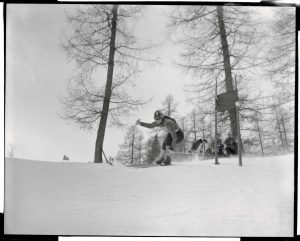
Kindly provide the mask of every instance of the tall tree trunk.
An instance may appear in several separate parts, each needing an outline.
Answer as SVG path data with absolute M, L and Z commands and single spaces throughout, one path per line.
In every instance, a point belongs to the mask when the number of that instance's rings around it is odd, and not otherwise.
M 263 156 L 264 156 L 264 152 L 262 140 L 261 135 L 259 123 L 258 117 L 256 115 L 257 128 L 257 132 L 258 130 L 260 144 L 262 155 Z
M 284 150 L 284 144 L 281 130 L 280 125 L 280 124 L 277 111 L 275 104 L 274 107 L 275 112 L 276 116 L 277 124 L 279 130 L 280 138 L 282 146 L 282 150 Z
M 213 126 L 212 122 L 213 124 L 212 120 L 213 122 L 212 117 L 209 125 L 210 131 L 210 138 L 214 137 L 213 136 Z
M 202 131 L 202 135 L 203 137 L 201 138 L 205 139 L 205 121 L 203 117 L 202 122 L 202 129 L 203 127 Z
M 218 132 L 217 123 L 218 116 L 217 107 L 217 80 L 216 78 L 215 93 L 215 114 L 214 112 L 215 116 L 215 131 L 214 144 L 215 164 L 219 164 L 218 159 L 217 137 L 217 130 Z
M 114 63 L 115 45 L 116 35 L 117 23 L 118 5 L 113 5 L 112 13 L 113 15 L 112 19 L 111 32 L 110 47 L 109 54 L 109 58 L 107 74 L 107 78 L 104 98 L 103 105 L 101 113 L 101 117 L 99 126 L 97 134 L 95 150 L 94 161 L 96 163 L 101 163 L 103 162 L 102 157 L 103 145 L 105 134 L 107 119 L 109 111 L 109 107 L 112 89 L 113 72 L 114 68 Z
M 232 76 L 230 60 L 230 55 L 228 45 L 226 32 L 224 20 L 224 10 L 222 6 L 217 6 L 217 15 L 219 27 L 219 32 L 221 41 L 223 57 L 223 63 L 225 74 L 225 81 L 226 91 L 229 92 L 233 91 Z M 235 108 L 229 111 L 230 120 L 231 130 L 233 137 L 237 138 L 237 129 L 236 110 Z
M 196 116 L 194 112 L 193 113 L 193 126 L 194 138 L 195 142 L 197 140 L 197 136 L 196 123 Z
M 135 136 L 133 132 L 132 138 L 131 149 L 132 149 L 131 152 L 131 161 L 133 165 L 134 163 L 134 148 Z
M 280 114 L 283 127 L 283 131 L 285 140 L 286 149 L 288 150 L 289 148 L 287 136 L 285 125 L 285 123 L 283 115 L 280 110 Z

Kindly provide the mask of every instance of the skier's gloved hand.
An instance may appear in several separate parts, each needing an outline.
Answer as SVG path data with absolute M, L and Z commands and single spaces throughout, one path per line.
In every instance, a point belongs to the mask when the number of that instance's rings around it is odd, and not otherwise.
M 139 118 L 136 122 L 136 125 L 140 125 L 141 123 L 140 119 Z

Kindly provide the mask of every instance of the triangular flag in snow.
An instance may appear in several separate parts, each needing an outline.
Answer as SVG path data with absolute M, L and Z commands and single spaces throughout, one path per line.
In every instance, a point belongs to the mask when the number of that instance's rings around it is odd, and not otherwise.
M 68 157 L 64 155 L 63 160 L 69 160 L 69 158 Z

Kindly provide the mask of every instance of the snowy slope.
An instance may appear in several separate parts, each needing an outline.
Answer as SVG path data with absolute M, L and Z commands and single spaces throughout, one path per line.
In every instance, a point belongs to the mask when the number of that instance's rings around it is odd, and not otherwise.
M 237 158 L 227 159 L 220 159 L 221 165 L 214 165 L 213 160 L 176 163 L 172 166 L 143 168 L 132 168 L 121 166 L 111 166 L 106 164 L 62 163 L 43 162 L 17 159 L 6 159 L 5 170 L 5 233 L 24 234 L 92 235 L 145 236 L 277 236 L 293 236 L 293 227 L 294 155 L 288 155 L 284 156 L 257 158 L 244 158 L 244 167 L 238 166 Z

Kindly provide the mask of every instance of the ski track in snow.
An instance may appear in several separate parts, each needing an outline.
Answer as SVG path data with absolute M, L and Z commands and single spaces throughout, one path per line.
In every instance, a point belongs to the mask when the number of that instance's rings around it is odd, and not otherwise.
M 293 236 L 293 229 L 294 155 L 259 158 L 244 158 L 243 167 L 238 166 L 237 158 L 220 159 L 220 165 L 213 165 L 214 160 L 186 162 L 174 162 L 174 165 L 165 167 L 131 168 L 117 165 L 74 163 L 55 163 L 13 159 L 7 159 L 5 166 L 5 233 L 26 234 L 87 235 L 150 236 L 273 236 Z

